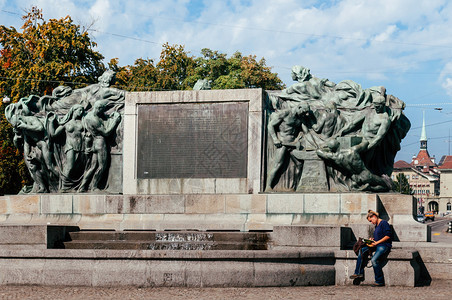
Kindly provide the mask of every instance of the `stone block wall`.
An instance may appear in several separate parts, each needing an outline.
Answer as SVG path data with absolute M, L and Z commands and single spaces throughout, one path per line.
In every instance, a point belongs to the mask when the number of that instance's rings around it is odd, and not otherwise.
M 131 195 L 142 194 L 232 194 L 240 193 L 245 194 L 256 194 L 261 192 L 261 158 L 263 130 L 263 89 L 243 89 L 241 90 L 212 90 L 157 92 L 140 92 L 126 93 L 124 123 L 124 135 L 123 158 L 124 165 L 123 182 L 123 194 Z M 247 163 L 246 168 L 246 176 L 238 178 L 212 178 L 208 176 L 204 178 L 194 178 L 197 176 L 182 178 L 137 178 L 138 134 L 138 113 L 140 106 L 149 105 L 173 105 L 196 104 L 210 104 L 247 103 L 248 109 L 247 113 L 248 117 L 246 127 L 248 141 L 246 146 L 247 152 L 245 154 Z M 213 149 L 211 154 L 215 154 Z

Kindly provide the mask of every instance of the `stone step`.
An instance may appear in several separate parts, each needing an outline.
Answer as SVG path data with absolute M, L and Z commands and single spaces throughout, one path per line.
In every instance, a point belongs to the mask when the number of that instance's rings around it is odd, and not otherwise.
M 76 241 L 64 242 L 65 249 L 99 249 L 122 250 L 267 250 L 267 243 L 262 243 L 230 242 L 196 241 L 185 242 L 159 241 L 137 240 L 105 240 L 101 241 L 87 240 L 80 240 Z
M 88 240 L 93 241 L 117 240 L 122 241 L 134 241 L 138 240 L 143 241 L 159 241 L 182 242 L 201 242 L 210 241 L 221 242 L 225 241 L 230 242 L 257 243 L 267 243 L 269 237 L 267 233 L 239 232 L 210 232 L 188 231 L 79 231 L 77 232 L 72 232 L 69 234 L 72 241 Z

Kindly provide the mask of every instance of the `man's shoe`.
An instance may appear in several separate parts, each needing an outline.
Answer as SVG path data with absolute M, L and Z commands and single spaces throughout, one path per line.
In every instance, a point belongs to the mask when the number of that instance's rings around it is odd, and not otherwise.
M 383 287 L 386 285 L 383 283 L 376 283 L 376 282 L 372 284 L 372 287 Z
M 365 276 L 361 274 L 354 274 L 349 277 L 351 279 L 363 278 Z

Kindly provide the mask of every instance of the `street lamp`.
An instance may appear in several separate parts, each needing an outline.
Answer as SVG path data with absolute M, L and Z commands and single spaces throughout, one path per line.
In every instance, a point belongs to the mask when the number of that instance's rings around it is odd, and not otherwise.
M 5 94 L 2 101 L 5 105 L 6 104 L 10 103 L 10 98 L 6 95 Z

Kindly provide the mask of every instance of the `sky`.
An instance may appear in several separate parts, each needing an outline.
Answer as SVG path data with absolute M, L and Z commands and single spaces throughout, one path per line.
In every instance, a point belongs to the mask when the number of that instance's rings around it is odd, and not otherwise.
M 0 0 L 0 24 L 20 28 L 22 24 L 21 15 L 35 5 L 43 10 L 44 18 L 59 18 L 70 15 L 75 22 L 88 30 L 91 37 L 98 45 L 97 50 L 105 56 L 105 62 L 118 57 L 120 65 L 133 64 L 137 58 L 159 59 L 162 44 L 166 43 L 183 45 L 193 56 L 200 56 L 201 48 L 208 48 L 232 55 L 236 50 L 245 55 L 254 54 L 259 58 L 263 57 L 288 87 L 291 83 L 290 68 L 294 65 L 302 65 L 309 68 L 314 76 L 337 82 L 347 79 L 355 80 L 365 88 L 384 85 L 389 93 L 406 102 L 405 115 L 410 119 L 412 126 L 396 158 L 411 162 L 411 157 L 418 153 L 423 113 L 425 118 L 429 152 L 439 161 L 442 155 L 450 155 L 452 116 L 452 1 L 446 0 L 232 0 L 94 0 Z

